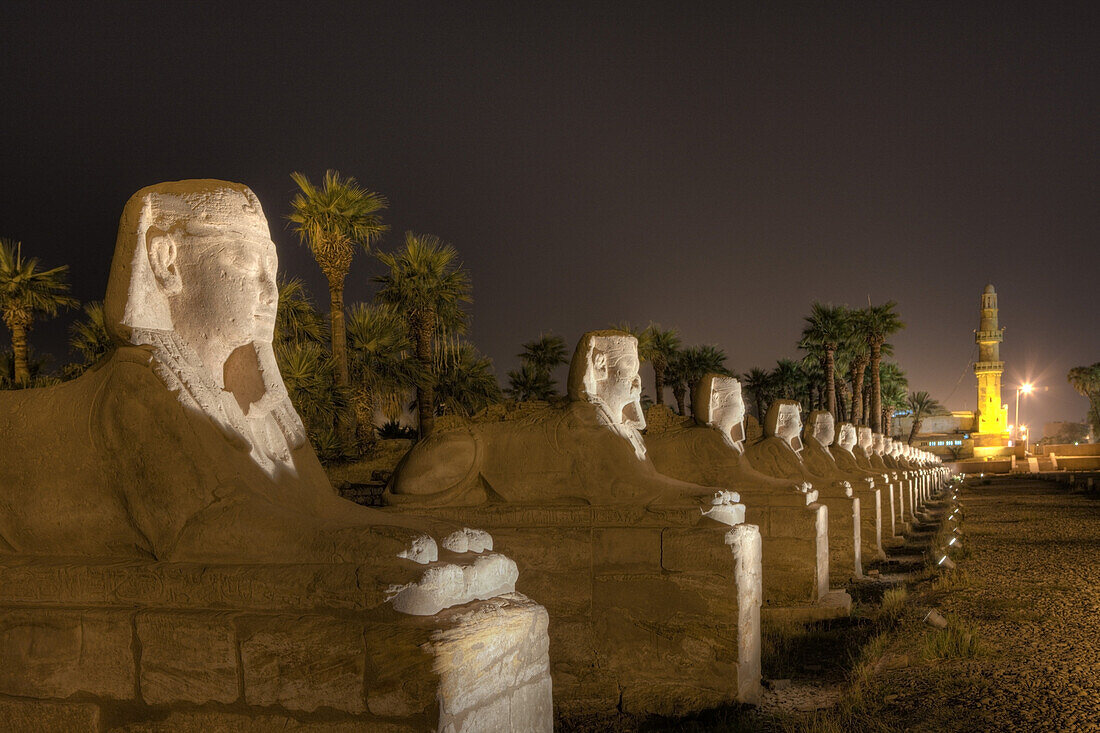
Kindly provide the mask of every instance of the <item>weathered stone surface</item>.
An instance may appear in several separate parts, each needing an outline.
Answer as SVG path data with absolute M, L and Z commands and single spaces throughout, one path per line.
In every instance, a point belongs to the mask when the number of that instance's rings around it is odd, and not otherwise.
M 264 706 L 279 705 L 289 710 L 313 711 L 320 707 L 329 707 L 352 713 L 364 711 L 363 683 L 365 660 L 362 623 L 325 616 L 296 617 L 288 616 L 265 617 L 244 617 L 237 619 L 244 680 L 245 700 L 248 704 Z
M 51 702 L 34 700 L 0 698 L 0 730 L 16 733 L 24 732 L 45 733 L 100 733 L 100 708 L 92 703 Z
M 62 698 L 78 693 L 85 693 L 118 699 L 133 699 L 135 667 L 132 649 L 131 614 L 122 612 L 19 609 L 5 609 L 0 614 L 0 692 L 13 695 Z
M 235 633 L 231 615 L 210 613 L 142 612 L 137 615 L 136 629 L 141 647 L 140 670 L 141 695 L 148 704 L 187 702 L 200 704 L 208 702 L 232 703 L 239 698 L 239 676 Z
M 109 733 L 269 733 L 274 731 L 294 733 L 422 733 L 427 727 L 425 720 L 407 724 L 370 718 L 337 720 L 302 721 L 289 716 L 267 713 L 253 715 L 224 712 L 196 711 L 177 711 L 148 720 L 128 723 L 109 729 Z

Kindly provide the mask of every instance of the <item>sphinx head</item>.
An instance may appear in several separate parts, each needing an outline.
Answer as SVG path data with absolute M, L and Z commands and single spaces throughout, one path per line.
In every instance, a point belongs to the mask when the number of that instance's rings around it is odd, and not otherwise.
M 158 375 L 185 406 L 204 412 L 228 433 L 245 439 L 252 447 L 253 458 L 270 472 L 290 461 L 289 450 L 305 442 L 302 424 L 290 403 L 271 349 L 278 299 L 276 280 L 277 256 L 260 203 L 252 191 L 240 184 L 216 180 L 188 180 L 158 184 L 140 190 L 127 202 L 122 215 L 104 306 L 107 329 L 118 344 L 152 347 Z M 226 392 L 236 400 L 236 408 L 223 400 Z
M 856 429 L 851 423 L 843 422 L 837 426 L 837 434 L 836 443 L 842 448 L 850 452 L 857 445 L 857 436 Z
M 858 428 L 858 438 L 857 445 L 869 456 L 873 451 L 873 435 L 870 427 L 862 426 Z
M 645 448 L 639 431 L 646 427 L 641 401 L 641 380 L 639 372 L 640 364 L 637 348 L 637 339 L 628 333 L 612 330 L 588 332 L 581 339 L 574 353 L 570 368 L 568 388 L 571 400 L 594 403 L 600 410 L 603 418 L 609 422 L 611 427 L 630 439 L 640 459 L 644 457 Z
M 801 451 L 803 446 L 800 437 L 802 430 L 801 411 L 800 404 L 793 400 L 780 399 L 774 401 L 767 412 L 764 429 L 765 436 L 779 438 L 785 442 L 796 452 Z
M 807 428 L 810 432 L 810 435 L 823 447 L 828 447 L 834 442 L 835 436 L 835 425 L 833 416 L 828 410 L 815 410 L 809 416 Z
M 718 431 L 726 443 L 739 452 L 743 451 L 745 409 L 740 382 L 734 378 L 708 372 L 697 384 L 693 399 L 693 410 L 696 422 L 705 425 Z
M 235 349 L 248 344 L 271 344 L 278 298 L 276 282 L 277 256 L 262 209 L 254 193 L 244 185 L 214 180 L 193 180 L 159 184 L 143 189 L 130 198 L 123 212 L 104 306 L 109 332 L 121 344 L 141 344 L 143 332 L 172 332 L 203 357 L 206 365 L 216 372 Z
M 873 433 L 872 438 L 872 444 L 871 451 L 881 457 L 885 452 L 885 443 L 884 436 L 879 433 Z

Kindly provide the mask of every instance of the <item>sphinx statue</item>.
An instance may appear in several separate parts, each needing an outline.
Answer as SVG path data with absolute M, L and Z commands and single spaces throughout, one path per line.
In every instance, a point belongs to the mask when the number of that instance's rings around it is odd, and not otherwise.
M 801 456 L 803 452 L 801 411 L 798 401 L 779 399 L 771 404 L 765 417 L 764 438 L 747 448 L 747 455 L 756 469 L 771 477 L 809 483 L 818 493 L 818 501 L 827 506 L 829 518 L 829 542 L 831 572 L 844 573 L 856 578 L 862 577 L 862 548 L 859 499 L 853 495 L 852 487 L 846 480 L 817 475 L 810 471 Z
M 881 493 L 875 486 L 874 477 L 854 466 L 854 458 L 851 463 L 856 470 L 843 470 L 830 450 L 835 440 L 835 424 L 833 415 L 826 410 L 815 410 L 809 415 L 803 437 L 803 450 L 800 454 L 808 471 L 816 477 L 832 481 L 847 482 L 852 488 L 854 496 L 860 500 L 862 558 L 884 560 L 885 554 L 881 545 L 882 538 Z
M 676 419 L 666 406 L 650 407 L 651 416 L 661 411 L 666 415 L 649 422 L 669 426 L 663 429 L 650 428 L 646 438 L 649 454 L 657 470 L 664 474 L 689 482 L 717 486 L 737 492 L 746 507 L 746 521 L 761 527 L 763 545 L 764 601 L 767 607 L 783 607 L 785 615 L 791 616 L 799 604 L 811 603 L 844 611 L 844 591 L 829 592 L 828 521 L 826 508 L 817 501 L 817 492 L 801 481 L 775 478 L 756 471 L 744 450 L 745 407 L 739 382 L 736 378 L 711 373 L 698 380 L 692 396 L 694 417 Z M 807 618 L 820 618 L 822 609 L 807 609 Z
M 0 455 L 0 572 L 66 573 L 79 577 L 109 572 L 114 579 L 72 583 L 49 597 L 79 608 L 81 594 L 118 583 L 158 583 L 171 600 L 139 594 L 122 607 L 151 606 L 151 618 L 197 602 L 202 608 L 263 608 L 269 596 L 282 598 L 270 612 L 301 603 L 318 611 L 335 606 L 363 620 L 388 619 L 395 660 L 419 654 L 436 621 L 415 622 L 425 636 L 407 649 L 399 646 L 420 632 L 399 632 L 393 614 L 435 617 L 448 608 L 478 613 L 486 642 L 493 623 L 545 622 L 545 610 L 515 593 L 516 562 L 494 551 L 488 533 L 433 519 L 367 509 L 339 498 L 328 481 L 283 384 L 272 346 L 277 303 L 277 256 L 259 200 L 246 186 L 220 180 L 188 180 L 151 186 L 136 192 L 123 209 L 104 305 L 107 328 L 117 349 L 78 378 L 52 387 L 0 393 L 0 433 L 6 448 Z M 536 651 L 532 705 L 511 709 L 517 720 L 544 730 L 550 725 L 550 679 L 539 674 Z M 466 702 L 484 702 L 442 658 L 436 671 L 424 673 L 474 696 Z M 174 631 L 167 626 L 161 635 L 143 639 L 147 662 Z M 165 702 L 186 698 L 193 682 L 185 679 L 165 692 Z M 444 710 L 424 713 L 444 727 L 459 720 Z M 365 703 L 351 695 L 344 711 L 359 716 Z M 464 634 L 452 613 L 451 630 L 436 625 L 437 632 Z M 526 642 L 502 636 L 500 643 L 538 644 L 538 632 Z M 4 663 L 35 665 L 32 644 L 28 656 Z M 380 691 L 386 690 L 387 669 L 376 669 Z M 462 654 L 462 639 L 440 654 Z M 438 708 L 448 695 L 427 703 Z M 327 587 L 326 578 L 345 578 Z
M 889 475 L 893 494 L 893 510 L 896 516 L 895 529 L 907 534 L 911 528 L 906 513 L 906 504 L 907 482 L 903 471 L 899 470 L 887 451 L 887 440 L 881 433 L 872 433 L 868 459 L 876 469 L 883 470 Z
M 412 511 L 491 530 L 496 546 L 517 559 L 522 572 L 520 589 L 536 594 L 550 609 L 551 660 L 560 709 L 564 714 L 625 709 L 641 713 L 666 713 L 737 700 L 749 702 L 759 697 L 760 532 L 744 521 L 746 508 L 737 493 L 712 485 L 687 482 L 657 472 L 644 440 L 637 340 L 628 333 L 608 330 L 585 333 L 578 343 L 570 364 L 567 405 L 493 407 L 472 418 L 451 420 L 414 446 L 397 466 L 383 496 L 393 512 Z

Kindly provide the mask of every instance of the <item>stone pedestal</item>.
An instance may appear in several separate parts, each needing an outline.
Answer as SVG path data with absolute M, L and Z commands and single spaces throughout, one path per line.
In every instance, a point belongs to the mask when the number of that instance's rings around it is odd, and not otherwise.
M 556 709 L 563 715 L 590 713 L 682 714 L 736 701 L 755 704 L 761 695 L 760 666 L 761 545 L 759 529 L 751 525 L 728 526 L 702 516 L 699 506 L 661 509 L 625 506 L 502 506 L 416 508 L 416 513 L 485 528 L 493 535 L 495 548 L 515 560 L 521 571 L 517 588 L 540 599 L 550 613 L 550 653 Z
M 398 614 L 374 589 L 357 585 L 369 568 L 350 564 L 221 566 L 134 561 L 69 563 L 24 557 L 0 559 L 0 729 L 86 731 L 332 730 L 551 731 L 552 713 L 546 609 L 517 593 L 449 608 L 431 617 Z

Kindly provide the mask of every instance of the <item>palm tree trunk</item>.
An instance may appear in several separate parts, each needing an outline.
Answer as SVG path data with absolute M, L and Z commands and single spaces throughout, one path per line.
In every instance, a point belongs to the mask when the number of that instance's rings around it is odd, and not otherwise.
M 334 383 L 339 387 L 347 386 L 349 382 L 349 377 L 343 292 L 344 286 L 342 281 L 336 282 L 329 280 L 330 294 L 331 350 L 335 366 L 334 375 Z
M 682 383 L 675 383 L 672 388 L 677 403 L 679 416 L 685 416 L 686 412 L 685 401 L 685 389 Z
M 761 390 L 754 393 L 754 399 L 756 406 L 758 422 L 762 425 L 764 421 L 764 415 L 766 411 L 766 406 L 763 397 L 763 391 Z
M 874 342 L 871 347 L 871 374 L 872 378 L 871 399 L 871 415 L 873 422 L 872 427 L 872 431 L 878 433 L 882 433 L 882 420 L 883 410 L 881 398 L 881 380 L 880 376 L 881 344 Z
M 24 387 L 30 383 L 30 374 L 28 360 L 28 348 L 26 326 L 22 323 L 10 323 L 14 360 L 14 381 L 17 386 Z
M 693 398 L 690 402 L 690 408 L 692 417 L 696 416 L 695 415 L 695 403 L 694 398 L 697 382 L 689 381 L 687 385 L 687 394 L 692 395 Z
M 652 364 L 654 373 L 655 391 L 655 401 L 657 405 L 664 405 L 665 372 L 666 366 L 659 357 L 654 357 Z
M 421 319 L 414 331 L 414 335 L 416 342 L 416 357 L 424 371 L 423 381 L 417 385 L 416 396 L 418 417 L 419 433 L 421 439 L 428 437 L 434 429 L 434 392 L 435 374 L 432 368 L 432 337 L 434 330 L 433 318 L 426 316 Z
M 864 400 L 863 387 L 866 365 L 862 360 L 858 360 L 852 367 L 852 387 L 853 391 L 852 402 L 852 413 L 851 417 L 853 425 L 859 426 L 863 423 L 865 411 L 864 410 Z
M 835 421 L 837 418 L 837 407 L 834 370 L 835 360 L 835 350 L 830 349 L 826 349 L 825 354 L 826 408 L 833 416 Z
M 915 436 L 919 433 L 922 423 L 922 419 L 914 415 L 914 419 L 908 439 L 907 444 L 912 446 Z

